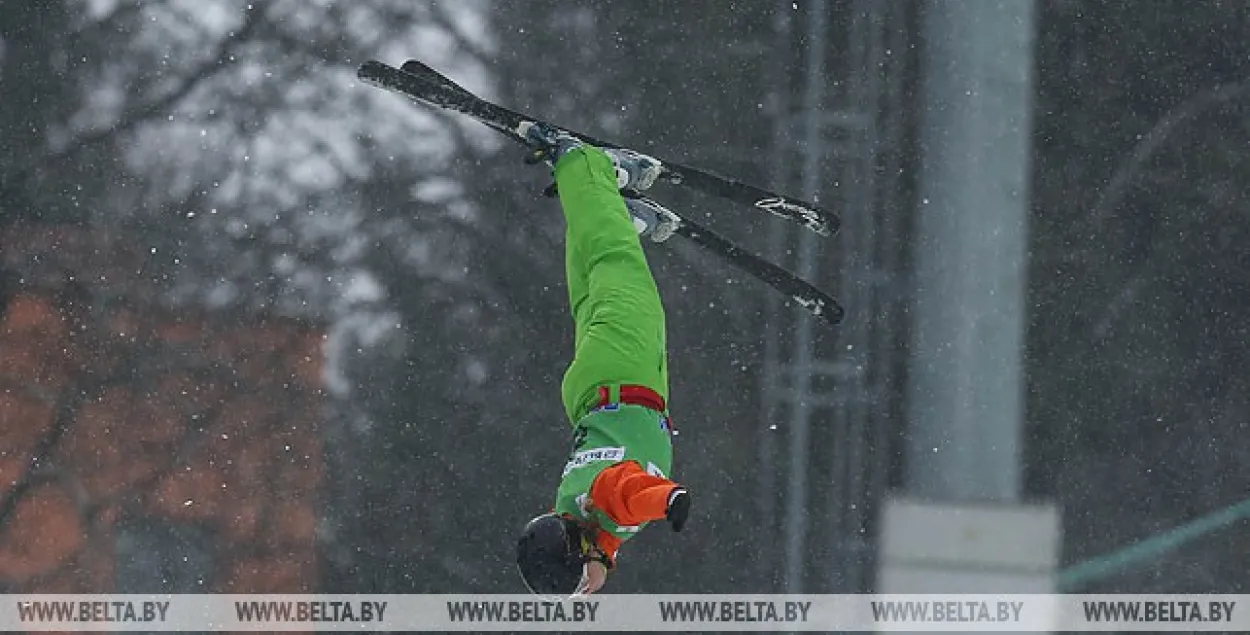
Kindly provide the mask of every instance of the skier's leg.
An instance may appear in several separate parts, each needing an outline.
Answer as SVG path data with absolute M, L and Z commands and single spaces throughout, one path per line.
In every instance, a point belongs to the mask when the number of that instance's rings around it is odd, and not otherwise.
M 561 157 L 555 167 L 557 186 L 567 223 L 566 263 L 571 306 L 576 324 L 575 357 L 565 376 L 562 393 L 566 413 L 575 422 L 596 400 L 596 387 L 608 383 L 645 385 L 667 398 L 667 372 L 665 318 L 659 294 L 645 257 L 637 230 L 619 192 L 615 168 L 610 158 L 598 148 L 582 146 Z

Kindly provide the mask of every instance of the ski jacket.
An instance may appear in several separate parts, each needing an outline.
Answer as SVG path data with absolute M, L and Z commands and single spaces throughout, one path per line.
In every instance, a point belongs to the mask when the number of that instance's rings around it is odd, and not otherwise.
M 581 420 L 575 429 L 574 447 L 566 463 L 557 492 L 555 511 L 572 516 L 595 528 L 596 543 L 614 563 L 620 546 L 639 532 L 651 521 L 664 519 L 667 514 L 668 497 L 678 485 L 666 476 L 671 471 L 672 453 L 668 420 L 664 414 L 643 406 L 624 404 L 612 404 L 594 410 Z

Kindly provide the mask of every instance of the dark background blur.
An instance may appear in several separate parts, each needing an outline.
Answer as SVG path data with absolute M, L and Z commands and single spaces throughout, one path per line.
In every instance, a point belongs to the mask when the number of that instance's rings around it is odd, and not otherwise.
M 33 293 L 59 293 L 57 320 L 108 313 L 138 290 L 173 321 L 217 319 L 248 331 L 282 318 L 324 332 L 322 411 L 280 421 L 289 434 L 316 434 L 321 443 L 312 552 L 265 543 L 275 557 L 306 561 L 298 576 L 250 584 L 218 563 L 238 515 L 206 515 L 191 534 L 169 518 L 171 562 L 197 542 L 197 573 L 178 589 L 159 561 L 139 591 L 515 592 L 521 589 L 510 565 L 515 530 L 549 504 L 568 441 L 557 389 L 573 340 L 562 277 L 562 226 L 553 202 L 537 196 L 548 176 L 475 123 L 426 110 L 354 81 L 355 65 L 372 57 L 395 64 L 416 56 L 493 100 L 633 147 L 798 194 L 798 184 L 777 167 L 776 121 L 798 98 L 809 3 L 749 1 L 225 0 L 3 0 L 0 23 L 0 222 L 16 237 L 51 228 L 123 242 L 138 263 L 105 282 L 77 264 L 76 285 L 32 279 L 23 239 L 7 239 L 0 307 Z M 1245 184 L 1250 173 L 1250 3 L 1050 0 L 1038 3 L 1028 297 L 1026 499 L 1056 501 L 1064 516 L 1064 562 L 1070 564 L 1136 541 L 1248 497 L 1250 405 L 1250 215 Z M 677 240 L 649 252 L 669 311 L 678 474 L 696 493 L 695 519 L 686 535 L 651 529 L 627 546 L 614 592 L 770 592 L 778 589 L 779 535 L 766 498 L 787 487 L 785 460 L 761 460 L 760 439 L 773 432 L 761 400 L 761 359 L 776 306 L 771 291 Z M 884 288 L 898 312 L 851 311 L 850 321 L 888 323 L 888 377 L 877 388 L 871 463 L 886 469 L 877 495 L 901 478 L 907 325 L 926 318 L 906 311 L 919 81 L 921 3 L 885 2 L 894 102 L 887 149 L 892 190 L 877 203 L 899 224 Z M 1193 544 L 1093 584 L 1098 592 L 1244 592 L 1250 546 L 1242 520 Z M 671 190 L 660 197 L 761 253 L 772 218 Z M 74 417 L 60 418 L 61 432 L 5 448 L 14 483 L 53 465 L 62 484 L 88 472 L 56 448 Z M 814 506 L 809 521 L 860 536 L 859 567 L 872 564 L 872 495 L 853 514 Z M 84 539 L 114 541 L 113 522 L 140 523 L 146 507 L 122 504 L 103 522 L 81 523 Z M 39 589 L 40 571 L 0 562 L 0 579 L 10 589 Z M 83 406 L 69 385 L 49 384 L 39 398 L 71 409 Z M 833 2 L 831 33 L 854 19 L 856 2 Z M 815 470 L 810 488 L 819 497 L 845 476 Z M 14 431 L 31 425 L 16 408 L 6 408 L 0 426 Z M 139 434 L 151 420 L 135 416 L 108 434 Z M 135 478 L 121 500 L 147 497 L 152 481 Z M 89 484 L 74 490 L 79 510 L 99 505 Z M 815 281 L 839 294 L 850 290 L 831 270 Z M 22 518 L 17 501 L 0 505 L 0 519 L 12 525 Z M 80 371 L 106 351 L 81 346 Z M 79 567 L 73 550 L 57 557 L 56 567 Z M 7 377 L 8 385 L 39 383 L 35 375 Z M 837 569 L 848 563 L 815 559 L 812 568 Z M 845 54 L 842 40 L 830 37 L 832 59 Z M 835 450 L 816 449 L 816 466 Z M 871 576 L 850 582 L 869 591 Z

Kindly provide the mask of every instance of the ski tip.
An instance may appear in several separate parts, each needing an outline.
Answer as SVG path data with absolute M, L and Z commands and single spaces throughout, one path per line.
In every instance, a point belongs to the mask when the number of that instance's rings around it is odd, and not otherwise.
M 755 201 L 754 206 L 777 216 L 795 221 L 817 234 L 826 237 L 836 234 L 840 226 L 840 217 L 835 213 L 806 202 L 783 196 L 772 196 Z
M 806 309 L 816 317 L 820 318 L 832 325 L 839 325 L 843 322 L 845 315 L 845 309 L 836 301 L 828 297 L 806 297 L 796 296 L 792 299 L 802 307 Z
M 797 218 L 797 222 L 805 228 L 822 237 L 826 238 L 835 236 L 839 231 L 841 222 L 839 217 L 836 215 L 817 208 L 809 208 L 814 214 Z
M 830 306 L 826 307 L 823 316 L 829 323 L 836 326 L 843 323 L 845 315 L 845 309 L 839 304 L 835 303 Z
M 836 215 L 814 207 L 809 209 L 811 214 L 798 218 L 798 222 L 811 231 L 822 237 L 831 237 L 835 235 L 840 227 L 840 220 Z
M 841 218 L 836 214 L 827 211 L 823 213 L 824 222 L 821 224 L 822 232 L 818 232 L 821 236 L 828 237 L 834 236 L 839 232 L 841 225 Z

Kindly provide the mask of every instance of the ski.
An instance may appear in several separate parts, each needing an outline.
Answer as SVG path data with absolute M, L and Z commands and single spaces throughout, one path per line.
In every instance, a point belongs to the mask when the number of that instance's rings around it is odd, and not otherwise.
M 485 100 L 462 88 L 431 67 L 411 59 L 402 70 L 377 61 L 367 61 L 358 70 L 358 77 L 363 80 L 439 107 L 463 113 L 496 127 L 514 130 L 526 124 L 540 122 L 533 118 Z M 761 188 L 732 178 L 719 176 L 699 169 L 654 157 L 662 163 L 663 171 L 659 180 L 670 184 L 686 186 L 712 196 L 751 206 L 797 223 L 822 236 L 831 236 L 839 230 L 841 220 L 838 214 L 810 203 Z M 556 127 L 592 145 L 608 148 L 624 147 L 565 128 Z
M 366 62 L 358 71 L 358 77 L 363 81 L 400 94 L 416 101 L 468 115 L 528 148 L 523 131 L 534 119 L 498 107 L 477 97 L 453 81 L 416 60 L 409 60 L 400 70 L 377 61 Z M 835 299 L 781 267 L 758 257 L 712 231 L 669 210 L 658 202 L 650 201 L 667 210 L 677 224 L 675 232 L 748 274 L 773 287 L 816 316 L 836 325 L 844 319 L 844 309 Z M 589 144 L 604 147 L 620 147 L 603 143 L 584 135 L 577 135 Z M 491 116 L 494 108 L 509 114 L 505 116 Z M 636 192 L 626 192 L 628 197 L 646 198 Z
M 738 268 L 790 297 L 794 302 L 814 315 L 834 325 L 840 324 L 845 316 L 844 308 L 832 297 L 786 270 L 747 251 L 705 227 L 674 214 L 680 220 L 675 233 L 684 237 L 717 255 Z

